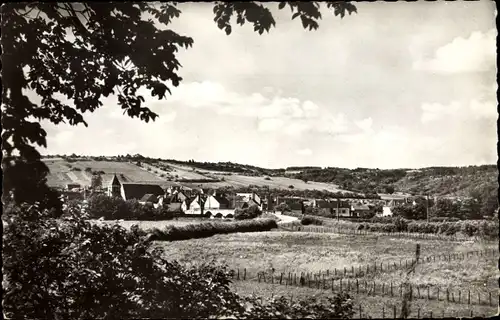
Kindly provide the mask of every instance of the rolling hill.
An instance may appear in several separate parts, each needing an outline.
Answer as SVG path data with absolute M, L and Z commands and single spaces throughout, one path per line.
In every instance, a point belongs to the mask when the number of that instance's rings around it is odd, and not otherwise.
M 363 193 L 389 194 L 399 192 L 420 195 L 426 194 L 438 196 L 469 196 L 497 189 L 498 171 L 495 165 L 460 167 L 433 167 L 414 170 L 408 169 L 396 169 L 386 170 L 359 168 L 355 169 L 308 167 L 292 167 L 284 169 L 268 169 L 228 162 L 218 163 L 156 159 L 136 155 L 127 157 L 48 157 L 44 159 L 50 170 L 48 180 L 49 186 L 62 187 L 69 183 L 78 183 L 84 185 L 90 185 L 91 174 L 95 171 L 100 172 L 106 185 L 115 173 L 124 182 L 156 183 L 165 186 L 182 184 L 191 187 L 216 188 L 226 187 L 243 188 L 251 186 L 291 190 L 317 190 L 333 192 L 348 191 Z

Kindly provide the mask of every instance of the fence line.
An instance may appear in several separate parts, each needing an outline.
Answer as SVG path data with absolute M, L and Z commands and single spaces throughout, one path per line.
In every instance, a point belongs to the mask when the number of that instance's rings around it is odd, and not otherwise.
M 377 269 L 381 272 L 398 269 L 402 269 L 413 263 L 414 259 L 408 259 L 403 261 L 387 263 L 385 271 L 383 262 L 378 266 L 375 262 L 372 266 L 360 267 L 357 269 L 355 267 L 330 270 L 325 270 L 316 273 L 306 272 L 283 272 L 279 273 L 260 271 L 252 275 L 248 273 L 246 268 L 241 271 L 238 269 L 233 271 L 233 279 L 238 280 L 247 280 L 280 285 L 306 287 L 326 290 L 339 291 L 337 292 L 346 291 L 371 295 L 379 295 L 395 297 L 402 296 L 403 292 L 401 284 L 371 281 L 357 278 L 356 277 L 362 276 L 371 271 L 376 273 Z M 472 292 L 469 290 L 450 288 L 445 288 L 426 286 L 414 286 L 410 285 L 410 291 L 413 298 L 419 299 L 445 301 L 463 304 L 476 305 L 493 305 L 493 302 L 497 303 L 498 295 L 491 292 Z M 465 259 L 471 256 L 483 256 L 497 254 L 497 250 L 490 250 L 476 251 L 434 256 L 430 256 L 419 259 L 419 263 L 426 261 L 428 262 L 442 259 L 449 261 L 456 259 Z M 361 272 L 356 273 L 357 270 Z
M 397 319 L 400 315 L 402 307 L 394 304 L 387 305 L 383 305 L 381 309 L 375 311 L 373 306 L 364 306 L 359 304 L 353 308 L 354 314 L 354 318 L 358 318 L 362 319 L 369 318 L 375 318 L 379 316 L 383 319 L 387 318 L 390 319 Z M 424 310 L 420 307 L 410 307 L 409 314 L 409 318 L 416 318 L 418 319 L 423 318 L 432 319 L 433 317 L 438 318 L 443 318 L 448 317 L 452 318 L 473 317 L 481 317 L 485 318 L 493 315 L 473 313 L 475 312 L 470 309 L 451 313 L 447 312 L 443 309 L 438 312 L 434 312 L 431 310 Z
M 336 279 L 345 278 L 354 278 L 363 277 L 369 274 L 387 272 L 403 269 L 414 261 L 414 259 L 400 259 L 399 261 L 381 262 L 375 262 L 372 264 L 352 266 L 347 266 L 342 269 L 337 269 L 337 268 L 318 271 L 319 275 L 326 275 L 328 279 L 332 278 Z M 497 256 L 499 252 L 495 249 L 486 249 L 484 250 L 472 251 L 444 254 L 426 256 L 419 259 L 418 263 L 420 264 L 438 261 L 447 261 L 464 260 L 474 256 L 478 257 Z M 258 273 L 266 272 L 264 271 L 259 271 Z
M 327 233 L 331 233 L 355 235 L 378 235 L 376 234 L 404 238 L 416 238 L 430 240 L 440 240 L 459 241 L 480 240 L 481 238 L 476 236 L 472 237 L 452 235 L 447 235 L 431 233 L 403 232 L 392 232 L 370 231 L 353 229 L 349 229 L 338 227 L 319 226 L 303 225 L 297 225 L 292 222 L 280 223 L 279 227 L 285 228 L 293 231 L 306 232 Z

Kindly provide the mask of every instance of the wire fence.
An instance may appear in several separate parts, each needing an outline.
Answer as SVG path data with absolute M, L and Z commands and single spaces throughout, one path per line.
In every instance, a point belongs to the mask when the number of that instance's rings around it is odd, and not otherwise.
M 406 259 L 395 262 L 384 262 L 363 266 L 344 267 L 343 269 L 324 270 L 315 273 L 307 272 L 276 272 L 272 270 L 260 271 L 249 273 L 246 268 L 233 270 L 233 279 L 255 281 L 259 283 L 264 283 L 313 288 L 340 292 L 345 291 L 359 294 L 388 296 L 393 297 L 403 297 L 403 288 L 402 283 L 384 282 L 360 279 L 370 273 L 380 273 L 406 269 L 416 260 Z M 498 293 L 485 291 L 472 291 L 468 289 L 448 287 L 444 288 L 430 285 L 420 285 L 416 286 L 410 285 L 410 294 L 412 298 L 417 299 L 444 301 L 453 303 L 475 305 L 491 305 L 498 304 Z M 485 257 L 498 255 L 498 250 L 489 249 L 485 250 L 427 256 L 419 259 L 418 264 L 442 260 L 446 261 L 463 260 L 474 256 L 479 257 Z
M 489 314 L 482 312 L 475 311 L 469 308 L 465 308 L 461 310 L 455 310 L 449 311 L 442 307 L 441 310 L 434 310 L 425 309 L 419 306 L 414 306 L 409 308 L 408 318 L 426 319 L 439 318 L 443 318 L 450 317 L 448 318 L 476 317 L 480 317 L 484 318 L 493 316 L 495 313 Z M 394 304 L 392 305 L 385 305 L 378 307 L 371 305 L 365 305 L 359 304 L 354 307 L 354 318 L 366 319 L 369 318 L 395 319 L 400 318 L 402 306 Z

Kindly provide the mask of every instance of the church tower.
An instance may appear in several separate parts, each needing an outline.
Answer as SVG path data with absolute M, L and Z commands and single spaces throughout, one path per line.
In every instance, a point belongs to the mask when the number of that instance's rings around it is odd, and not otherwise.
M 114 175 L 109 187 L 108 188 L 108 196 L 113 197 L 121 197 L 121 191 L 120 193 L 121 185 L 116 175 L 116 174 Z

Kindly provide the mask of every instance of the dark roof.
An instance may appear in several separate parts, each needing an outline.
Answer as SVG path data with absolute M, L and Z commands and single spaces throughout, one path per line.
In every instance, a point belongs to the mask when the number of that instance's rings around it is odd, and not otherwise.
M 111 185 L 120 185 L 120 183 L 116 175 L 116 173 L 113 177 L 112 182 L 111 180 Z
M 317 200 L 316 202 L 316 206 L 319 208 L 332 208 L 336 207 L 333 203 L 323 200 Z
M 364 204 L 354 204 L 353 207 L 354 210 L 356 211 L 360 210 L 358 211 L 365 210 L 370 210 L 369 206 Z
M 153 194 L 146 194 L 139 200 L 142 202 L 156 202 L 158 200 L 158 196 Z
M 125 199 L 127 200 L 131 199 L 135 199 L 140 200 L 145 196 L 143 195 L 151 194 L 157 196 L 163 195 L 164 193 L 163 189 L 159 185 L 147 184 L 124 183 L 122 185 L 124 191 Z

